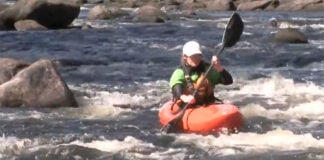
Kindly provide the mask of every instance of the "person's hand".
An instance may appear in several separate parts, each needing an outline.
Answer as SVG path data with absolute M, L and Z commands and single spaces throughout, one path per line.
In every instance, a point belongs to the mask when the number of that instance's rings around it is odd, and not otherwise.
M 181 95 L 180 98 L 183 102 L 190 104 L 194 104 L 196 101 L 194 97 L 195 96 L 189 95 Z
M 212 58 L 212 62 L 214 69 L 218 72 L 222 72 L 223 70 L 223 68 L 217 56 L 213 56 Z

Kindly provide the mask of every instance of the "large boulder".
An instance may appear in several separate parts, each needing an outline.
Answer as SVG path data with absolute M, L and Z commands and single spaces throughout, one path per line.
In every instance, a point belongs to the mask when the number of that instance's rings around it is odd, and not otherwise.
M 8 29 L 14 29 L 14 24 L 16 21 L 28 19 L 34 20 L 47 28 L 53 29 L 62 28 L 66 28 L 74 19 L 78 17 L 80 10 L 81 0 L 20 0 L 13 5 L 6 9 L 0 13 L 0 18 L 4 26 Z
M 0 106 L 13 107 L 25 106 L 28 107 L 62 107 L 66 106 L 71 107 L 76 107 L 78 106 L 73 94 L 69 89 L 57 71 L 55 67 L 51 61 L 43 59 L 35 62 L 26 68 L 17 73 L 13 78 L 0 86 Z

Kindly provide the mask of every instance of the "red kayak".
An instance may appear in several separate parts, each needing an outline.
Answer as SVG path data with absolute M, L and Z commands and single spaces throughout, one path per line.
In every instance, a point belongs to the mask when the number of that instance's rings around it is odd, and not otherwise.
M 186 109 L 185 113 L 180 123 L 179 127 L 183 132 L 188 133 L 210 134 L 214 133 L 218 133 L 223 131 L 234 132 L 238 130 L 243 124 L 243 117 L 238 108 L 231 104 L 213 104 L 206 106 L 198 106 L 194 108 L 190 108 Z M 182 112 L 178 111 L 173 110 L 178 107 L 172 107 L 173 103 L 171 100 L 163 105 L 159 112 L 159 116 L 160 122 L 163 126 L 165 125 L 176 117 Z

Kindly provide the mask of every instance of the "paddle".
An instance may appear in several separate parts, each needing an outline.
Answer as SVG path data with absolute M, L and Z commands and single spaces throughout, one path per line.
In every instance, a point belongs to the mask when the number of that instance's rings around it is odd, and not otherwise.
M 224 32 L 223 34 L 222 43 L 217 46 L 221 46 L 221 48 L 216 54 L 217 56 L 221 54 L 225 47 L 231 47 L 236 44 L 236 43 L 240 38 L 243 31 L 244 25 L 243 21 L 238 13 L 234 12 L 230 18 L 229 22 L 228 22 Z M 178 124 L 184 115 L 185 111 L 189 106 L 188 102 L 183 108 L 181 111 L 181 114 L 172 120 L 167 124 L 161 128 L 161 131 L 166 133 L 177 132 L 178 130 Z M 201 82 L 203 82 L 210 71 L 213 67 L 213 64 L 210 64 L 210 65 L 206 72 L 204 73 L 203 78 Z M 203 83 L 199 83 L 195 89 L 193 93 L 194 97 L 198 94 L 198 89 L 201 85 Z

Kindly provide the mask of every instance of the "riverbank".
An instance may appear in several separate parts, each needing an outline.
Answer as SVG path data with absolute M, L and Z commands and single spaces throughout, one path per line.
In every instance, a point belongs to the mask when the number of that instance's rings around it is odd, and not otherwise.
M 80 10 L 85 9 L 87 10 L 87 15 L 83 18 L 86 20 L 115 20 L 123 22 L 138 22 L 161 23 L 172 20 L 183 20 L 195 16 L 202 11 L 214 12 L 227 11 L 258 11 L 268 11 L 320 11 L 324 10 L 324 4 L 322 0 L 310 0 L 306 1 L 302 0 L 212 0 L 139 0 L 73 0 L 69 1 L 59 0 L 34 1 L 23 0 L 19 1 L 6 1 L 0 4 L 0 30 L 16 30 L 20 31 L 29 30 L 35 30 L 58 29 L 74 27 L 72 22 L 80 16 Z M 86 24 L 76 27 L 86 28 L 93 27 Z

